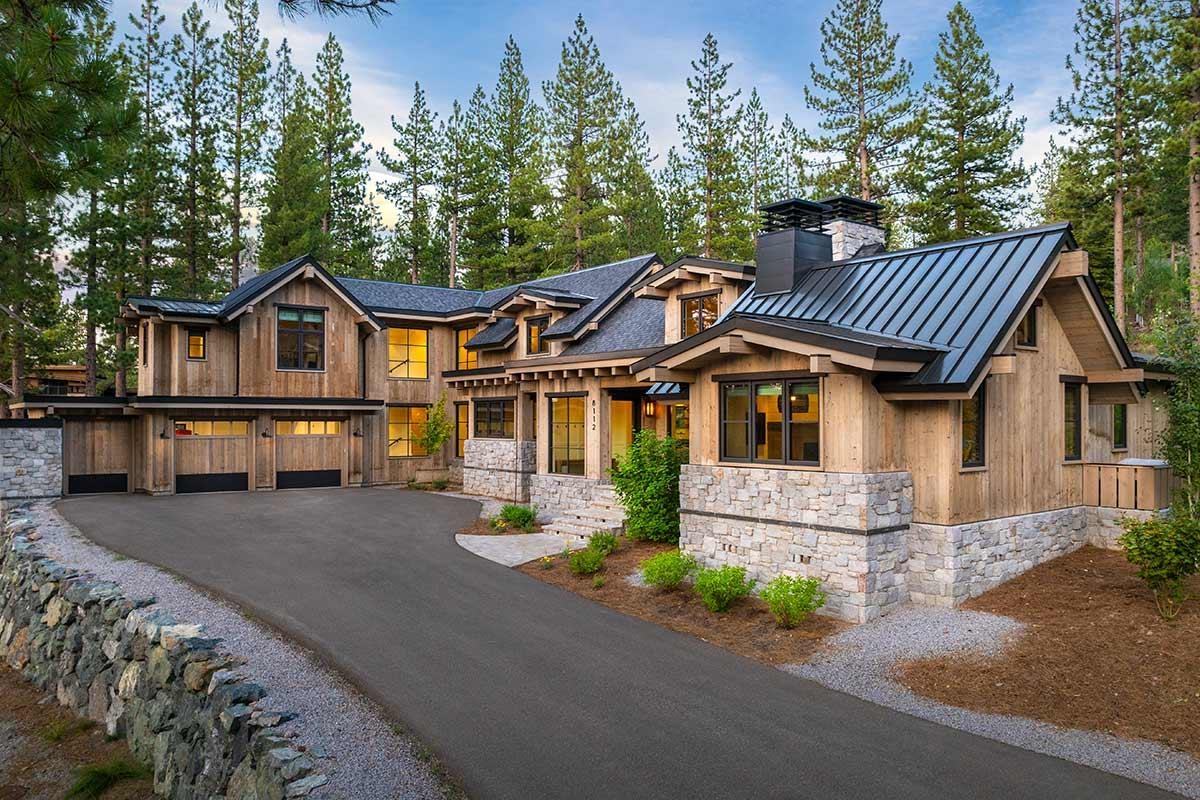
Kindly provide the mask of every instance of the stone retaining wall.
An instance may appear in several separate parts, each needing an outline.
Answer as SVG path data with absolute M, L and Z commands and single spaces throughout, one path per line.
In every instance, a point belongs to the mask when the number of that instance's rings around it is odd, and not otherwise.
M 1127 517 L 1140 520 L 1147 520 L 1156 513 L 1152 511 L 1122 509 L 1099 507 L 1087 507 L 1087 543 L 1100 548 L 1117 550 L 1121 549 L 1116 540 L 1125 532 L 1121 525 L 1121 520 Z
M 56 497 L 61 496 L 63 485 L 62 456 L 62 421 L 57 419 L 31 420 L 0 420 L 0 499 L 14 500 Z
M 529 503 L 530 477 L 536 470 L 536 443 L 505 439 L 471 439 L 464 443 L 464 455 L 462 471 L 463 493 L 485 496 L 520 503 Z
M 612 486 L 597 479 L 566 475 L 552 474 L 536 474 L 530 477 L 530 492 L 529 501 L 537 510 L 539 520 L 553 519 L 568 511 L 580 509 L 592 505 L 595 500 L 611 500 L 615 495 Z
M 181 624 L 164 611 L 130 600 L 117 585 L 79 574 L 47 558 L 36 548 L 37 532 L 18 509 L 10 514 L 0 539 L 0 658 L 37 686 L 55 694 L 60 704 L 105 726 L 109 735 L 126 738 L 136 758 L 153 766 L 156 794 L 184 800 L 219 797 L 229 800 L 274 800 L 306 796 L 327 779 L 316 771 L 315 759 L 274 729 L 293 716 L 264 706 L 265 688 L 237 676 L 238 660 L 219 649 L 219 640 L 205 638 L 198 626 Z

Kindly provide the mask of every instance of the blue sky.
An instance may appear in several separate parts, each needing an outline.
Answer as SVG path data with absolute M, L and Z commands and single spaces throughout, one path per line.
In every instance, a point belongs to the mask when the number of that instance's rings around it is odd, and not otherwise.
M 515 35 L 535 88 L 553 75 L 564 38 L 570 33 L 574 16 L 582 10 L 605 61 L 640 109 L 661 162 L 668 148 L 677 142 L 675 115 L 685 110 L 687 76 L 705 33 L 715 33 L 724 59 L 733 62 L 731 82 L 746 94 L 756 85 L 776 123 L 787 113 L 812 130 L 816 119 L 804 106 L 803 91 L 811 62 L 819 59 L 819 25 L 835 1 L 741 3 L 670 0 L 568 4 L 552 2 L 396 2 L 390 15 L 375 25 L 363 18 L 281 20 L 272 0 L 262 0 L 262 27 L 273 50 L 286 35 L 303 70 L 310 71 L 325 36 L 332 31 L 342 43 L 354 88 L 354 111 L 375 149 L 391 146 L 390 116 L 405 117 L 416 80 L 423 85 L 435 110 L 444 114 L 455 97 L 464 101 L 478 82 L 491 91 L 507 35 Z M 1073 0 L 967 0 L 1003 82 L 1014 83 L 1017 113 L 1028 117 L 1026 143 L 1021 153 L 1028 163 L 1039 159 L 1056 128 L 1048 118 L 1057 97 L 1070 91 L 1064 60 L 1072 44 Z M 900 34 L 900 53 L 913 62 L 919 83 L 927 78 L 945 16 L 955 0 L 884 0 L 884 12 L 892 31 Z M 170 34 L 190 0 L 160 0 Z M 121 23 L 137 5 L 136 0 L 113 0 L 112 11 Z M 201 1 L 216 30 L 222 28 L 217 0 Z

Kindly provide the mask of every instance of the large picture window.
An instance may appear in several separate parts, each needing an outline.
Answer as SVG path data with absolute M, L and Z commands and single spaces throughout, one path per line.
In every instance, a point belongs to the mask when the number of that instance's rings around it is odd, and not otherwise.
M 820 418 L 819 381 L 815 379 L 781 380 L 721 383 L 720 451 L 722 460 L 817 465 L 820 461 Z
M 985 466 L 985 386 L 981 385 L 975 396 L 969 399 L 960 401 L 961 417 L 961 465 L 968 468 Z
M 1128 448 L 1127 404 L 1117 404 L 1112 407 L 1113 425 L 1113 450 L 1123 450 Z
M 456 369 L 462 370 L 467 369 L 473 369 L 478 367 L 478 351 L 468 350 L 465 345 L 476 334 L 476 327 L 455 329 L 456 343 Z
M 1082 443 L 1081 439 L 1082 425 L 1081 384 L 1076 382 L 1066 382 L 1064 386 L 1064 459 L 1068 461 L 1076 461 L 1082 459 Z
M 543 334 L 549 325 L 550 319 L 547 315 L 527 320 L 526 325 L 526 355 L 532 355 L 545 354 L 549 352 L 549 342 L 544 339 Z
M 465 443 L 470 438 L 469 421 L 469 405 L 466 403 L 455 403 L 455 439 L 456 457 L 463 458 L 465 454 Z
M 388 408 L 388 456 L 394 458 L 427 456 L 424 446 L 414 440 L 423 434 L 425 425 L 428 419 L 429 406 L 399 406 Z
M 281 370 L 297 370 L 320 371 L 324 369 L 325 361 L 325 316 L 323 310 L 292 307 L 279 307 L 277 311 L 277 368 Z
M 428 379 L 428 330 L 421 328 L 392 327 L 388 329 L 388 377 L 394 379 Z
M 515 434 L 515 399 L 481 399 L 474 402 L 475 423 L 474 428 L 474 437 L 479 438 L 494 438 L 513 439 Z
M 583 475 L 585 470 L 585 418 L 586 396 L 562 396 L 549 398 L 550 420 L 550 472 L 558 474 Z
M 681 338 L 685 338 L 701 332 L 715 323 L 718 315 L 718 293 L 712 293 L 699 296 L 681 299 Z

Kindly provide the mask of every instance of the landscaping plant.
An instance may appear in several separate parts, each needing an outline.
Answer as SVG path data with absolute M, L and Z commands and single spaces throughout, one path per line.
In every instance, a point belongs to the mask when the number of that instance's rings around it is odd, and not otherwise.
M 653 430 L 643 429 L 636 434 L 633 442 L 610 474 L 618 499 L 626 513 L 626 534 L 632 539 L 667 542 L 679 541 L 679 471 L 687 456 L 686 444 L 669 437 L 660 439 Z
M 606 556 L 617 550 L 619 545 L 619 541 L 617 535 L 610 532 L 595 532 L 590 536 L 588 547 L 591 549 L 598 550 Z
M 780 625 L 785 628 L 792 628 L 804 621 L 811 613 L 824 605 L 827 596 L 820 588 L 820 579 L 781 575 L 769 582 L 759 594 Z
M 511 504 L 506 504 L 501 509 L 498 519 L 506 526 L 528 531 L 532 529 L 536 521 L 536 509 L 530 506 Z
M 693 557 L 678 550 L 670 550 L 658 554 L 641 562 L 640 566 L 642 577 L 647 584 L 657 588 L 669 590 L 676 589 L 688 575 L 695 571 L 697 565 Z
M 568 564 L 572 573 L 580 576 L 593 574 L 599 571 L 603 565 L 605 554 L 589 547 L 574 551 L 569 558 Z
M 419 427 L 413 439 L 414 443 L 424 449 L 425 454 L 435 455 L 451 438 L 454 432 L 454 423 L 446 413 L 446 396 L 444 391 L 436 403 L 429 411 L 424 425 Z
M 696 577 L 694 588 L 707 608 L 714 612 L 724 612 L 737 600 L 750 594 L 757 582 L 753 580 L 746 580 L 746 568 L 728 565 L 717 568 L 708 568 L 700 569 Z
M 596 575 L 593 579 L 593 588 L 598 589 L 602 588 L 605 584 L 605 578 L 600 575 Z
M 1129 562 L 1138 567 L 1137 576 L 1145 582 L 1152 592 L 1159 613 L 1165 619 L 1175 619 L 1187 599 L 1186 580 L 1200 569 L 1200 522 L 1173 512 L 1170 516 L 1154 517 L 1144 521 L 1127 518 L 1122 521 L 1125 532 L 1118 540 Z
M 125 756 L 116 756 L 108 761 L 86 766 L 79 770 L 76 780 L 65 796 L 66 800 L 99 798 L 115 785 L 125 780 L 149 778 L 154 774 L 149 768 Z

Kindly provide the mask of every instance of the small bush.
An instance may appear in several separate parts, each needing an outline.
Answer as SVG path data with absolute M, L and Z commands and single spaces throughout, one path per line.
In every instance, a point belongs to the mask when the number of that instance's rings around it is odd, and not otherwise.
M 75 782 L 65 796 L 66 800 L 82 799 L 89 800 L 102 797 L 110 788 L 124 780 L 149 778 L 153 775 L 149 769 L 125 756 L 116 756 L 108 761 L 86 766 L 79 770 Z
M 603 588 L 606 582 L 604 576 L 600 575 L 595 575 L 592 584 L 594 589 L 598 589 Z
M 50 743 L 61 742 L 77 733 L 89 730 L 95 726 L 95 722 L 89 719 L 69 719 L 52 722 L 41 730 L 40 735 L 43 740 Z
M 507 504 L 501 508 L 499 519 L 509 526 L 527 531 L 532 529 L 536 520 L 536 510 L 530 506 Z
M 449 482 L 443 479 L 431 481 L 431 486 L 433 490 L 438 491 L 443 491 L 448 488 Z
M 1127 518 L 1122 522 L 1125 532 L 1118 540 L 1129 562 L 1138 567 L 1137 576 L 1145 582 L 1153 595 L 1160 615 L 1165 619 L 1175 619 L 1188 597 L 1185 584 L 1186 579 L 1200 570 L 1200 522 L 1173 514 L 1165 517 L 1155 517 L 1142 521 Z
M 580 576 L 593 574 L 599 571 L 603 565 L 605 554 L 597 550 L 585 548 L 576 551 L 571 554 L 569 560 L 569 567 L 572 573 Z
M 618 537 L 614 534 L 609 532 L 595 532 L 590 536 L 588 547 L 602 553 L 606 556 L 617 550 L 619 545 Z
M 631 538 L 651 541 L 676 542 L 679 537 L 679 482 L 680 466 L 687 458 L 686 444 L 669 437 L 660 440 L 652 429 L 643 429 L 637 433 L 631 446 L 610 473 L 614 488 L 626 515 L 626 533 Z
M 746 568 L 727 565 L 719 568 L 703 569 L 699 570 L 695 582 L 695 590 L 700 596 L 705 606 L 712 612 L 724 612 L 737 600 L 750 594 L 756 582 L 752 580 L 746 580 Z
M 538 560 L 539 566 L 544 570 L 548 570 L 553 568 L 555 563 L 555 558 L 551 555 L 545 555 Z
M 760 593 L 760 597 L 764 600 L 780 625 L 785 628 L 792 628 L 804 621 L 812 612 L 824 605 L 827 596 L 820 588 L 820 580 L 816 578 L 805 578 L 780 575 L 769 582 Z
M 696 563 L 693 557 L 678 550 L 670 550 L 658 554 L 641 562 L 640 567 L 642 576 L 647 584 L 662 589 L 676 589 L 688 575 L 696 569 Z

